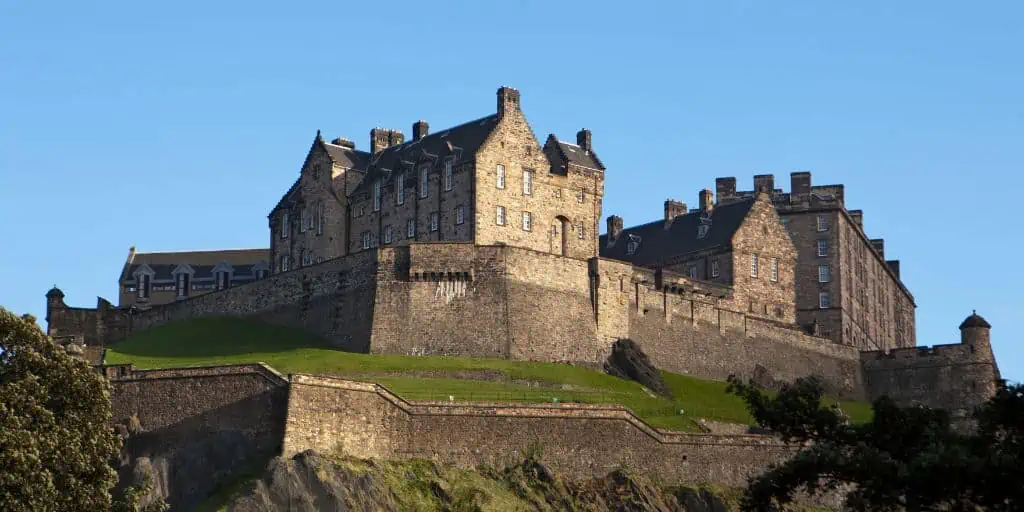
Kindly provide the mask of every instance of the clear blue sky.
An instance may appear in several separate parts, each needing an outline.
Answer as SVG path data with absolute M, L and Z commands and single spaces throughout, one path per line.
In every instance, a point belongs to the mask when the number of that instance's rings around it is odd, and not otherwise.
M 916 297 L 919 344 L 955 343 L 958 323 L 975 308 L 991 322 L 997 356 L 1005 377 L 1024 381 L 1024 280 L 1017 259 L 1024 250 L 1017 214 L 1024 167 L 1024 2 L 865 1 L 718 2 L 586 2 L 162 2 L 0 2 L 0 213 L 4 225 L 0 259 L 0 304 L 19 313 L 45 314 L 44 292 L 57 283 L 71 305 L 94 306 L 97 294 L 116 301 L 117 277 L 131 244 L 148 251 L 268 246 L 267 213 L 295 178 L 317 128 L 328 137 L 347 136 L 366 149 L 369 129 L 378 125 L 410 131 L 413 121 L 426 118 L 435 130 L 492 113 L 500 84 L 520 88 L 523 108 L 540 138 L 551 132 L 569 140 L 581 126 L 592 129 L 595 147 L 608 168 L 604 216 L 616 212 L 630 224 L 659 218 L 667 196 L 695 204 L 698 191 L 719 176 L 736 176 L 742 188 L 750 188 L 753 174 L 772 172 L 788 191 L 788 172 L 807 169 L 817 184 L 845 183 L 848 207 L 864 209 L 868 235 L 886 238 L 886 256 L 902 260 L 902 277 Z

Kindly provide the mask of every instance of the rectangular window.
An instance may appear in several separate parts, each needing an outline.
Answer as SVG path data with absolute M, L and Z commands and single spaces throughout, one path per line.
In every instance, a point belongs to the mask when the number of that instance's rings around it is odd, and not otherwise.
M 754 254 L 751 257 L 751 277 L 755 278 L 758 277 L 758 255 Z
M 506 223 L 506 212 L 505 207 L 501 206 L 497 206 L 496 211 L 496 224 L 503 227 Z
M 816 218 L 817 231 L 822 232 L 829 230 L 829 218 L 825 215 L 818 215 Z
M 189 275 L 181 273 L 177 275 L 177 297 L 184 297 L 188 296 L 189 288 Z
M 305 232 L 306 228 L 308 213 L 308 209 L 303 206 L 300 210 L 300 218 L 299 229 L 300 233 Z
M 830 268 L 828 264 L 818 265 L 818 279 L 820 283 L 825 283 L 830 282 Z
M 578 191 L 577 198 L 577 202 L 581 204 L 585 202 L 585 191 L 582 189 Z
M 696 266 L 690 266 L 688 269 L 688 273 L 690 278 L 693 279 L 697 279 L 698 277 L 698 270 Z
M 394 183 L 396 199 L 396 204 L 400 205 L 404 204 L 405 200 L 405 186 L 404 173 L 399 173 L 396 178 Z
M 456 208 L 456 225 L 460 225 L 464 223 L 465 220 L 464 215 L 464 206 L 459 204 Z
M 138 298 L 148 298 L 150 293 L 150 276 L 145 274 L 138 275 Z
M 416 224 L 414 219 L 408 219 L 407 222 L 407 238 L 414 239 L 416 235 Z
M 453 186 L 453 163 L 451 158 L 447 158 L 444 163 L 444 190 L 448 191 L 452 190 Z
M 580 223 L 577 228 L 578 234 L 578 239 L 585 239 L 585 228 L 583 223 Z
M 501 189 L 505 189 L 505 166 L 501 164 L 498 164 L 496 170 L 497 175 L 496 178 L 496 188 Z
M 524 211 L 522 215 L 522 227 L 524 231 L 531 231 L 532 227 L 532 220 L 531 213 Z
M 826 257 L 828 254 L 828 239 L 818 239 L 817 242 L 817 256 L 822 257 Z
M 289 235 L 289 213 L 285 212 L 282 216 L 281 223 L 281 238 L 286 239 Z
M 324 219 L 323 215 L 324 207 L 323 202 L 319 202 L 317 205 L 317 217 L 316 221 L 317 223 L 317 234 L 322 236 L 324 229 Z
M 430 232 L 438 231 L 439 219 L 438 212 L 432 212 L 430 215 Z
M 533 171 L 529 170 L 523 170 L 523 195 L 532 195 L 533 186 L 532 188 L 533 181 Z
M 774 257 L 770 259 L 770 271 L 771 273 L 770 280 L 776 283 L 779 279 L 779 272 L 778 259 Z
M 830 304 L 830 296 L 828 292 L 819 292 L 819 308 L 823 309 L 827 309 L 831 307 Z
M 380 211 L 381 207 L 381 199 L 382 201 L 381 192 L 382 183 L 378 179 L 373 186 L 373 209 L 375 212 Z
M 719 277 L 719 264 L 718 260 L 712 260 L 711 263 L 711 277 Z
M 308 213 L 307 218 L 307 229 L 309 230 L 313 230 L 314 228 L 314 222 L 315 204 L 314 206 L 314 210 L 312 210 Z
M 363 232 L 362 235 L 362 248 L 365 249 L 369 249 L 370 247 L 370 233 L 368 232 Z
M 420 168 L 420 191 L 419 198 L 428 198 L 428 189 L 429 167 L 428 165 L 425 165 Z
M 554 197 L 559 198 L 561 198 L 562 194 L 561 193 L 561 188 L 559 187 L 553 190 Z
M 387 225 L 386 227 L 385 225 L 384 236 L 384 243 L 389 245 L 392 241 L 392 237 L 393 235 L 392 230 L 392 226 L 391 225 Z

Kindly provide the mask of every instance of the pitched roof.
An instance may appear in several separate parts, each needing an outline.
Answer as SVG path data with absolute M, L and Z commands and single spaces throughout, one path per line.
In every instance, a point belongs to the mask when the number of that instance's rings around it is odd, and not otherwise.
M 605 168 L 602 163 L 593 150 L 586 150 L 575 144 L 556 139 L 558 149 L 565 159 L 569 163 L 583 167 L 598 170 L 604 170 Z
M 629 262 L 641 266 L 653 266 L 669 258 L 684 254 L 730 245 L 733 236 L 743 222 L 754 203 L 753 198 L 713 207 L 710 217 L 710 226 L 705 237 L 698 239 L 698 229 L 702 222 L 702 213 L 695 212 L 675 217 L 669 229 L 665 229 L 665 220 L 660 220 L 629 228 L 623 230 L 612 247 L 607 246 L 607 234 L 600 236 L 600 256 Z M 628 254 L 628 248 L 631 240 L 638 243 L 633 254 Z
M 371 158 L 370 153 L 321 141 L 325 150 L 333 162 L 347 168 L 363 170 L 367 168 Z
M 973 311 L 971 315 L 968 317 L 960 324 L 959 329 L 972 328 L 976 327 L 987 328 L 991 328 L 991 325 L 982 317 L 975 312 L 977 311 Z
M 261 261 L 269 262 L 269 249 L 239 249 L 235 250 L 137 253 L 127 261 L 119 281 L 130 279 L 135 270 L 144 264 L 153 269 L 156 274 L 155 279 L 169 279 L 175 267 L 182 264 L 189 264 L 196 272 L 196 277 L 203 277 L 212 276 L 212 270 L 218 263 L 225 261 L 232 265 L 236 273 L 243 274 L 251 272 L 251 267 Z
M 378 179 L 388 182 L 394 172 L 406 168 L 402 161 L 417 162 L 425 155 L 429 157 L 442 157 L 460 151 L 463 158 L 473 155 L 497 125 L 499 118 L 497 113 L 456 126 L 432 133 L 417 141 L 412 141 L 387 148 L 372 156 L 369 163 L 370 169 L 362 182 L 352 193 L 356 194 L 367 189 Z M 408 176 L 407 180 L 417 180 L 418 176 Z

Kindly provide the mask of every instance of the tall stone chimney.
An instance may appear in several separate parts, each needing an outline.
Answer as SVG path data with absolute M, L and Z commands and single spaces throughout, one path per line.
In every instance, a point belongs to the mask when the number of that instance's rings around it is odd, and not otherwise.
M 811 189 L 811 172 L 791 172 L 791 202 L 802 202 L 808 200 Z
M 423 120 L 420 120 L 413 124 L 413 141 L 418 141 L 428 135 L 429 130 L 429 126 L 427 122 Z
M 687 214 L 687 205 L 677 200 L 667 199 L 664 204 L 664 212 L 665 228 L 667 229 L 671 224 L 674 218 L 683 215 Z
M 371 153 L 375 154 L 391 146 L 401 145 L 404 141 L 404 134 L 398 130 L 379 128 L 374 128 L 370 130 L 371 142 Z
M 607 239 L 609 247 L 613 246 L 616 242 L 623 230 L 623 219 L 616 215 L 612 215 L 607 218 Z
M 497 111 L 499 118 L 503 118 L 506 113 L 518 111 L 520 110 L 520 94 L 518 90 L 510 87 L 502 86 L 497 90 Z
M 718 202 L 726 202 L 736 196 L 736 177 L 720 177 L 716 179 L 716 193 Z
M 706 188 L 701 190 L 699 194 L 699 209 L 702 214 L 710 214 L 713 208 L 713 201 L 714 197 L 713 193 L 710 189 Z
M 848 213 L 852 219 L 855 225 L 863 231 L 863 210 L 849 210 Z
M 754 175 L 754 192 L 765 192 L 773 196 L 774 188 L 774 175 L 770 174 Z
M 577 145 L 587 152 L 592 151 L 592 135 L 590 130 L 584 128 L 577 133 Z

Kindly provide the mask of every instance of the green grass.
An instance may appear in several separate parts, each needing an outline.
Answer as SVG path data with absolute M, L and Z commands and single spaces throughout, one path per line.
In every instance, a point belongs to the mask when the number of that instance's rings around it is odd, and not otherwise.
M 336 350 L 323 340 L 303 331 L 236 318 L 203 318 L 173 323 L 133 334 L 126 340 L 110 347 L 106 353 L 106 364 L 131 363 L 143 369 L 263 362 L 283 373 L 303 373 L 335 376 L 378 382 L 408 400 L 447 400 L 451 397 L 458 401 L 572 402 L 618 404 L 628 407 L 655 427 L 688 431 L 695 430 L 694 418 L 749 424 L 752 420 L 741 399 L 725 392 L 726 383 L 706 380 L 668 372 L 662 372 L 674 395 L 672 400 L 653 396 L 638 384 L 588 369 L 561 364 L 457 357 L 426 357 L 355 354 Z M 842 406 L 856 421 L 870 418 L 870 405 L 845 401 Z M 502 380 L 479 380 L 485 376 Z

